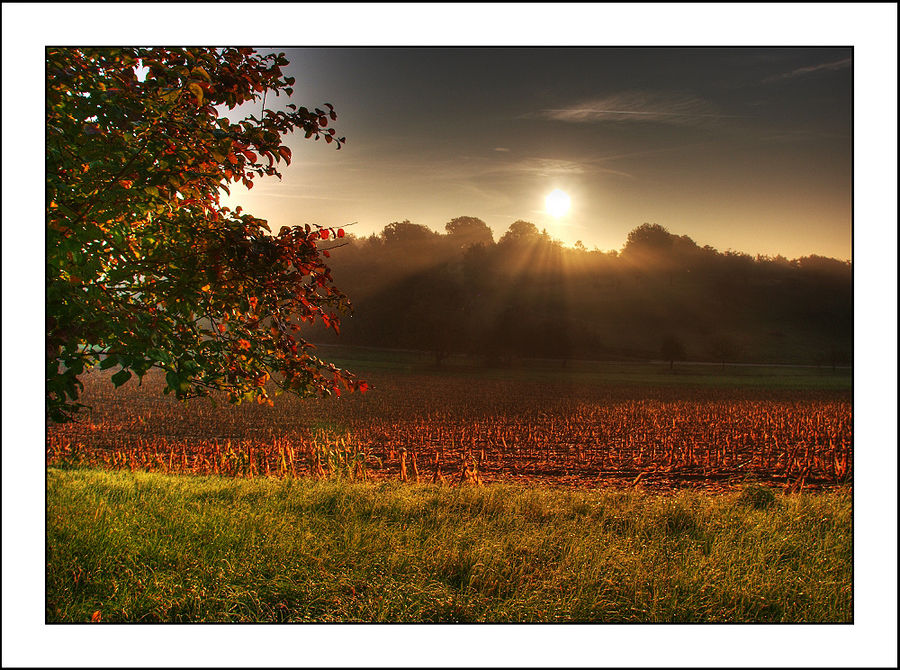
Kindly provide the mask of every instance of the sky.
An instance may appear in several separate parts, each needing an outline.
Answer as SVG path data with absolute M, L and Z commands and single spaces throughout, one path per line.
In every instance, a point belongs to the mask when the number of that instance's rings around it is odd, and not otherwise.
M 311 107 L 332 103 L 338 113 L 337 132 L 348 140 L 341 150 L 294 135 L 287 140 L 296 158 L 281 180 L 260 180 L 251 192 L 237 185 L 228 201 L 270 221 L 274 226 L 310 223 L 332 226 L 357 221 L 352 231 L 360 236 L 378 232 L 389 222 L 407 220 L 444 232 L 444 224 L 458 215 L 483 218 L 498 239 L 515 219 L 529 220 L 569 246 L 579 240 L 589 248 L 621 249 L 630 230 L 648 221 L 717 249 L 794 258 L 814 254 L 849 260 L 852 254 L 852 92 L 853 52 L 851 48 L 452 47 L 270 48 L 259 52 L 284 51 L 291 62 L 284 72 L 297 80 L 290 102 Z M 558 218 L 545 211 L 545 196 L 557 188 L 570 195 L 571 210 Z M 268 97 L 265 106 L 278 109 L 290 100 Z M 260 113 L 261 101 L 246 111 Z

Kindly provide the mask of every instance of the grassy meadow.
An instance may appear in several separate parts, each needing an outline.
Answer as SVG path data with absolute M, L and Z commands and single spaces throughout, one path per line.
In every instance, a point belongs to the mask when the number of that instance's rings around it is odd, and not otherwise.
M 368 483 L 334 480 L 181 476 L 139 472 L 49 468 L 47 478 L 47 622 L 361 622 L 852 622 L 852 552 L 851 495 L 843 488 L 822 493 L 783 495 L 762 487 L 715 495 L 684 491 L 671 496 L 633 491 L 575 490 L 507 485 L 450 487 L 392 482 Z

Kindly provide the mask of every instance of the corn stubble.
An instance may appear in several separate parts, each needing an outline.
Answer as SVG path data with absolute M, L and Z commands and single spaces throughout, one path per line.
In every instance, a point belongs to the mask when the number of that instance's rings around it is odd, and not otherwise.
M 309 401 L 281 395 L 272 407 L 249 405 L 234 407 L 202 398 L 181 404 L 161 395 L 162 377 L 148 373 L 141 387 L 130 384 L 115 391 L 103 371 L 85 377 L 85 403 L 92 407 L 76 423 L 47 426 L 47 465 L 101 466 L 172 473 L 212 474 L 241 477 L 334 477 L 464 485 L 503 480 L 574 486 L 644 486 L 661 489 L 688 487 L 729 488 L 752 480 L 794 491 L 825 488 L 852 481 L 852 407 L 848 393 L 821 391 L 629 387 L 465 379 L 452 377 L 369 375 L 371 392 Z

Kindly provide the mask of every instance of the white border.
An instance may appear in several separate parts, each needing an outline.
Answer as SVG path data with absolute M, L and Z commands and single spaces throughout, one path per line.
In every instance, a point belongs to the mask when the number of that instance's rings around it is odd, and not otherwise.
M 579 4 L 452 5 L 404 4 L 31 4 L 3 3 L 3 243 L 2 248 L 3 406 L 3 591 L 3 666 L 235 665 L 370 666 L 456 665 L 461 666 L 897 666 L 896 422 L 897 78 L 897 7 L 893 4 L 695 4 L 613 5 Z M 380 626 L 240 627 L 212 626 L 100 627 L 43 625 L 44 510 L 42 368 L 43 312 L 42 113 L 44 44 L 95 44 L 392 45 L 854 45 L 856 97 L 855 172 L 856 404 L 856 623 L 852 626 L 466 626 Z

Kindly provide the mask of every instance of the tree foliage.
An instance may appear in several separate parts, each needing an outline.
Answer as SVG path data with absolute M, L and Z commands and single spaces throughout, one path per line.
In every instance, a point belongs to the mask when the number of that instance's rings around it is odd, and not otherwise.
M 671 248 L 673 244 L 673 237 L 663 226 L 656 224 L 645 223 L 629 232 L 623 252 L 626 254 L 637 251 L 664 251 Z
M 532 244 L 537 243 L 540 239 L 540 233 L 534 223 L 522 220 L 518 220 L 513 223 L 499 240 L 499 244 Z
M 460 246 L 463 248 L 478 244 L 489 245 L 493 244 L 493 234 L 489 226 L 482 220 L 476 217 L 462 216 L 453 219 L 445 224 L 445 229 L 448 235 L 459 241 Z
M 444 224 L 445 235 L 408 222 L 388 225 L 383 233 L 366 238 L 347 237 L 348 245 L 331 260 L 335 278 L 354 298 L 354 317 L 345 322 L 340 342 L 370 346 L 411 348 L 432 352 L 438 362 L 450 354 L 467 354 L 502 365 L 531 357 L 564 361 L 570 358 L 625 359 L 659 358 L 662 334 L 676 333 L 691 358 L 721 362 L 811 362 L 833 350 L 852 351 L 852 266 L 848 262 L 811 257 L 792 260 L 718 251 L 648 223 L 629 236 L 632 242 L 651 235 L 659 243 L 649 251 L 630 245 L 620 253 L 566 247 L 529 221 L 517 220 L 494 242 L 463 243 L 465 231 L 482 228 L 473 217 L 457 217 Z M 333 341 L 334 333 L 315 331 L 316 341 Z M 397 235 L 399 228 L 415 234 Z
M 47 237 L 46 381 L 48 418 L 67 421 L 79 409 L 80 375 L 93 366 L 118 369 L 111 379 L 118 386 L 157 367 L 166 371 L 167 391 L 183 399 L 223 389 L 231 400 L 269 401 L 267 382 L 303 396 L 338 393 L 340 388 L 365 390 L 365 383 L 313 355 L 312 346 L 297 335 L 301 324 L 317 321 L 336 330 L 348 299 L 336 289 L 318 243 L 344 232 L 319 226 L 285 227 L 273 236 L 265 221 L 219 204 L 220 193 L 236 182 L 252 188 L 255 179 L 279 175 L 278 166 L 292 159 L 282 136 L 295 130 L 339 148 L 344 142 L 330 125 L 337 117 L 331 105 L 325 110 L 287 105 L 287 111 L 266 110 L 234 123 L 218 113 L 270 94 L 291 94 L 294 81 L 281 72 L 288 62 L 282 54 L 260 55 L 250 49 L 166 48 L 49 48 L 46 53 L 47 164 L 46 169 Z

